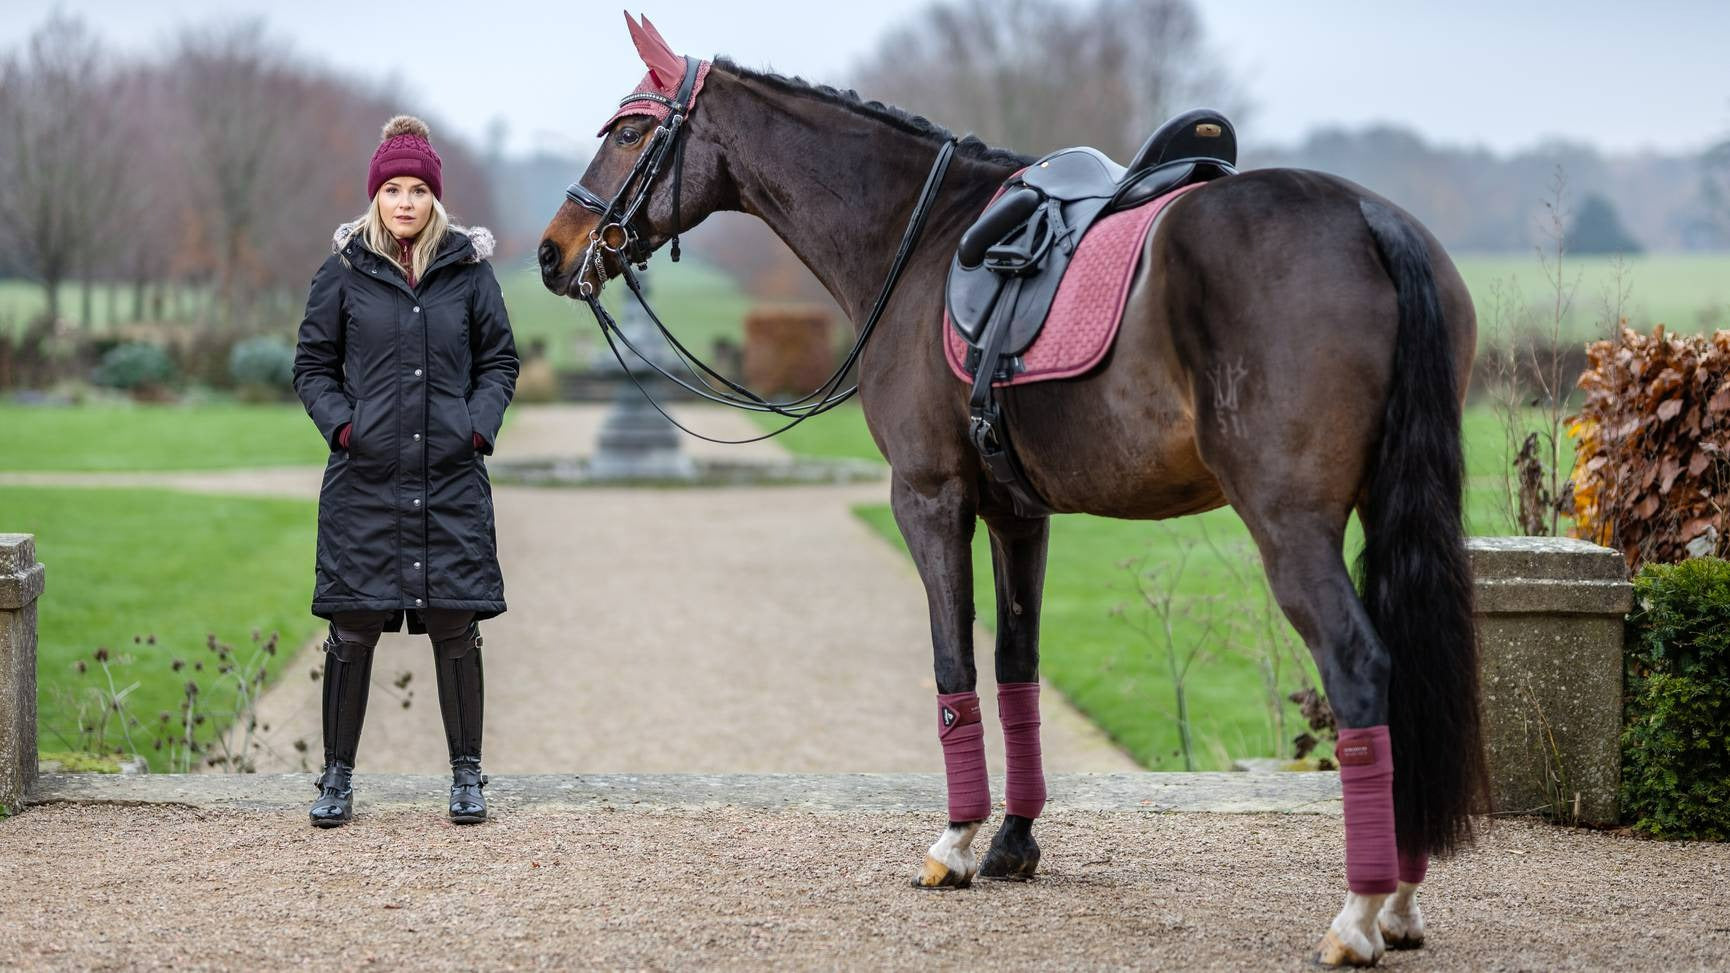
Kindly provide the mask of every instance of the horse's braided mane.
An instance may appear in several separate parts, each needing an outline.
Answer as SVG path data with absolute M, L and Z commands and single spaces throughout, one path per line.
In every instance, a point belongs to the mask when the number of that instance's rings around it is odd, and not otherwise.
M 936 141 L 953 137 L 951 131 L 923 117 L 894 106 L 862 98 L 857 92 L 811 83 L 797 77 L 790 77 L 743 67 L 725 56 L 715 57 L 713 63 L 729 72 L 747 79 L 758 81 L 785 92 L 813 97 L 884 123 L 902 131 Z M 1033 162 L 1033 158 L 1010 150 L 991 146 L 969 134 L 957 142 L 957 154 L 989 163 L 1024 168 Z

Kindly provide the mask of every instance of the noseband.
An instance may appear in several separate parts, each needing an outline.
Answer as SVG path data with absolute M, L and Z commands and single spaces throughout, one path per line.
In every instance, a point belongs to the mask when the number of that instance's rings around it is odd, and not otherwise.
M 887 276 L 872 309 L 844 361 L 818 389 L 792 401 L 770 401 L 718 373 L 684 347 L 648 305 L 632 265 L 645 269 L 652 250 L 634 225 L 653 185 L 671 153 L 673 226 L 671 259 L 677 261 L 684 135 L 701 64 L 687 55 L 684 78 L 672 99 L 655 92 L 634 92 L 619 104 L 652 101 L 667 106 L 668 113 L 610 201 L 605 201 L 578 181 L 566 188 L 566 199 L 600 217 L 575 272 L 580 298 L 588 305 L 620 366 L 648 401 L 667 420 L 686 433 L 711 442 L 738 444 L 767 439 L 845 402 L 858 392 L 857 384 L 843 390 L 840 385 L 859 360 L 921 234 L 958 142 L 953 136 L 943 142 L 915 204 Z M 748 411 L 772 413 L 791 420 L 765 435 L 739 440 L 718 440 L 695 432 L 674 419 L 643 386 L 621 355 L 620 344 L 662 377 L 709 401 Z M 634 345 L 599 301 L 598 286 L 589 284 L 583 271 L 591 267 L 602 285 L 608 278 L 603 262 L 608 253 L 621 260 L 621 276 L 640 306 L 696 384 L 669 372 Z
M 596 288 L 585 280 L 583 269 L 592 266 L 598 280 L 604 283 L 608 277 L 604 265 L 604 254 L 611 253 L 627 264 L 646 265 L 651 250 L 633 225 L 670 152 L 673 160 L 673 232 L 670 258 L 677 263 L 680 255 L 678 239 L 680 187 L 682 177 L 684 121 L 688 117 L 700 67 L 700 61 L 686 55 L 684 76 L 674 97 L 670 98 L 655 92 L 636 92 L 621 100 L 620 105 L 652 100 L 668 107 L 668 117 L 657 126 L 648 145 L 609 202 L 602 199 L 578 181 L 570 185 L 564 194 L 570 202 L 599 215 L 577 273 L 580 296 L 585 300 L 593 299 Z

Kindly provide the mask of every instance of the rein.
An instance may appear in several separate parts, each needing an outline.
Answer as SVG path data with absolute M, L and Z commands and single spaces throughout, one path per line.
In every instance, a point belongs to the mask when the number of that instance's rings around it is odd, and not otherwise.
M 743 444 L 769 439 L 814 416 L 834 408 L 857 394 L 858 384 L 838 391 L 847 374 L 856 366 L 918 242 L 958 142 L 953 136 L 943 141 L 915 204 L 887 275 L 873 307 L 841 365 L 815 390 L 794 400 L 770 401 L 717 372 L 683 345 L 648 304 L 632 265 L 644 270 L 651 253 L 633 224 L 670 151 L 673 158 L 673 234 L 671 259 L 679 260 L 678 235 L 684 128 L 700 63 L 687 55 L 685 75 L 677 94 L 672 100 L 654 93 L 633 93 L 620 104 L 651 99 L 666 105 L 670 112 L 611 200 L 606 202 L 578 182 L 566 189 L 566 199 L 600 216 L 576 273 L 580 298 L 589 306 L 614 356 L 638 390 L 660 414 L 680 430 L 705 441 L 726 444 Z M 662 377 L 705 400 L 747 411 L 773 413 L 791 421 L 761 436 L 737 440 L 714 439 L 691 430 L 672 417 L 635 376 L 619 351 L 620 344 Z M 697 385 L 661 367 L 630 341 L 600 302 L 597 288 L 584 280 L 584 269 L 592 267 L 600 283 L 609 279 L 602 263 L 608 252 L 618 258 L 623 269 L 620 277 Z

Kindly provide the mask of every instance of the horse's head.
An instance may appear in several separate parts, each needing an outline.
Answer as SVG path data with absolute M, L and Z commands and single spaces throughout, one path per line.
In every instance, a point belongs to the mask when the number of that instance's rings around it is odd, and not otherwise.
M 545 286 L 554 293 L 582 298 L 597 295 L 605 280 L 622 272 L 625 262 L 643 262 L 655 250 L 721 206 L 725 189 L 719 176 L 724 170 L 713 144 L 691 130 L 703 128 L 692 116 L 710 64 L 676 54 L 645 16 L 640 24 L 625 14 L 633 41 L 649 72 L 597 134 L 606 136 L 583 176 L 566 191 L 567 198 L 545 230 L 537 257 Z

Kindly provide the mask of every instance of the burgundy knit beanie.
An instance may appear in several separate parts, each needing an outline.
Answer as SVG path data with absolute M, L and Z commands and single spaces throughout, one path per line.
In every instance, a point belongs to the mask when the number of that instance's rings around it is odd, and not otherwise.
M 441 159 L 431 146 L 429 129 L 420 119 L 407 115 L 397 115 L 385 124 L 381 134 L 381 141 L 370 162 L 367 181 L 367 197 L 372 200 L 385 182 L 399 176 L 413 176 L 425 182 L 435 198 L 442 200 Z

